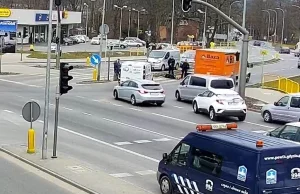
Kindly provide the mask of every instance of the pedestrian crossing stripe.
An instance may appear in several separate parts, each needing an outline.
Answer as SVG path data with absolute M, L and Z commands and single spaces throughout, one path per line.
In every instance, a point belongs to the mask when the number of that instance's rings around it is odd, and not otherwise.
M 199 193 L 199 190 L 196 182 L 194 181 L 190 181 L 190 180 L 186 178 L 184 181 L 184 178 L 182 176 L 178 176 L 175 174 L 172 175 L 172 176 L 174 179 L 178 189 L 181 194 L 190 194 L 190 193 L 192 194 Z M 185 183 L 186 180 L 186 185 Z

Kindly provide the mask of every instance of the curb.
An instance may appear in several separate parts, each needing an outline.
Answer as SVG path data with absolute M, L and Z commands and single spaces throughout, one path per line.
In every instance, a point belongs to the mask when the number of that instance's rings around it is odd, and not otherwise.
M 41 166 L 30 161 L 9 151 L 2 147 L 0 147 L 0 151 L 1 151 L 23 162 L 48 174 L 66 183 L 71 185 L 80 190 L 89 194 L 101 194 L 97 192 L 89 189 L 73 181 L 58 174 Z

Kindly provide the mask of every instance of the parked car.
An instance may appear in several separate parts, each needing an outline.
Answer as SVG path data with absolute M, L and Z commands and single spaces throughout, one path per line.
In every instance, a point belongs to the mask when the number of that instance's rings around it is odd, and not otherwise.
M 94 45 L 99 45 L 100 43 L 100 38 L 98 37 L 93 37 L 91 41 L 91 44 Z
M 300 143 L 300 122 L 291 122 L 293 123 L 288 123 L 271 131 L 265 134 L 268 136 L 270 136 L 274 137 L 288 140 L 298 142 Z
M 245 102 L 241 96 L 235 91 L 230 89 L 209 89 L 197 95 L 194 99 L 192 103 L 194 112 L 197 113 L 204 113 L 209 114 L 209 118 L 213 121 L 215 121 L 219 119 L 217 118 L 229 116 L 237 117 L 240 121 L 244 121 L 246 117 L 247 109 Z
M 128 47 L 128 44 L 125 42 L 123 41 L 115 40 L 113 41 L 108 41 L 107 46 L 109 49 L 114 48 L 120 48 L 124 49 Z
M 191 66 L 189 67 L 194 66 L 195 62 L 195 60 L 196 50 L 188 50 L 181 54 L 181 58 L 180 61 L 181 63 L 185 62 L 186 59 L 187 61 L 190 65 Z
M 69 45 L 73 45 L 74 43 L 72 39 L 67 37 L 66 37 L 64 38 L 63 39 L 63 44 L 67 46 Z
M 74 44 L 79 44 L 80 42 L 80 40 L 75 36 L 70 36 L 69 38 L 72 40 Z
M 131 40 L 126 40 L 121 43 L 128 45 L 128 47 L 141 47 L 144 45 L 142 43 Z
M 253 46 L 261 46 L 261 42 L 259 41 L 254 41 Z
M 142 46 L 145 46 L 146 44 L 146 42 L 136 37 L 127 37 L 126 36 L 125 41 L 127 40 L 131 40 L 142 44 Z
M 123 82 L 120 86 L 115 86 L 113 91 L 113 95 L 115 99 L 121 99 L 125 100 L 130 101 L 132 105 L 135 105 L 139 103 L 154 103 L 158 106 L 161 106 L 165 101 L 165 94 L 163 89 L 161 85 L 160 84 L 150 80 L 128 80 Z
M 76 36 L 79 40 L 80 43 L 85 43 L 86 41 L 85 37 L 82 35 L 76 35 Z
M 300 119 L 300 93 L 295 93 L 293 94 L 288 94 L 283 97 L 278 101 L 273 104 L 268 104 L 262 107 L 261 112 L 261 114 L 265 122 L 281 121 L 284 122 L 298 122 Z
M 282 54 L 290 54 L 291 52 L 289 47 L 281 47 L 279 53 Z

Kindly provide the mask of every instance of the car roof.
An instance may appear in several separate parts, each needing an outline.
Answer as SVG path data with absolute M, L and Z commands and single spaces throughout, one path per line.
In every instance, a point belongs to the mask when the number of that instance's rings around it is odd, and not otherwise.
M 300 122 L 290 122 L 292 123 L 288 123 L 285 125 L 298 127 L 300 128 Z
M 161 84 L 151 80 L 149 80 L 135 79 L 131 79 L 127 81 L 133 81 L 139 84 L 159 84 L 159 85 Z
M 247 148 L 251 150 L 258 151 L 272 149 L 281 149 L 292 148 L 298 147 L 300 150 L 300 144 L 296 142 L 291 141 L 287 141 L 283 139 L 267 136 L 265 136 L 261 134 L 239 129 L 235 129 L 237 130 L 220 130 L 216 131 L 196 132 L 192 132 L 187 136 L 183 139 L 190 142 L 191 136 L 192 136 L 196 138 L 205 138 L 211 140 L 216 140 L 220 142 L 221 143 L 231 144 L 236 147 L 237 146 Z M 259 140 L 263 141 L 263 147 L 256 147 L 256 142 Z M 195 145 L 199 144 L 200 147 L 201 145 L 201 141 L 196 140 L 190 143 Z
M 237 92 L 231 89 L 209 89 L 210 91 L 216 94 L 222 95 L 223 94 L 239 94 Z
M 210 79 L 214 79 L 218 78 L 222 79 L 226 79 L 230 80 L 230 78 L 225 76 L 215 75 L 201 74 L 191 74 L 191 76 L 202 77 L 200 78 Z
M 287 96 L 294 97 L 300 97 L 300 93 L 289 93 L 291 94 L 287 94 Z

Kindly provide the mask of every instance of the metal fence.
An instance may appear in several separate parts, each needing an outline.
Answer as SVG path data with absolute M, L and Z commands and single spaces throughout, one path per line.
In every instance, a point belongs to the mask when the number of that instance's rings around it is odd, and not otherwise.
M 300 92 L 300 87 L 299 83 L 285 77 L 280 76 L 276 75 L 268 74 L 264 74 L 263 79 L 262 87 L 264 88 L 268 88 L 273 89 L 286 93 L 296 93 Z

